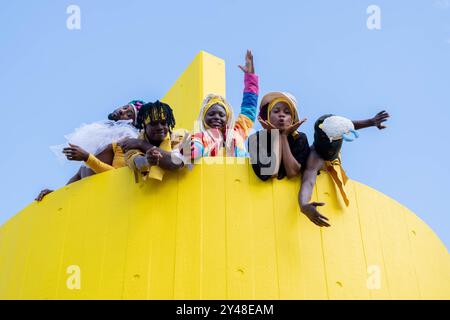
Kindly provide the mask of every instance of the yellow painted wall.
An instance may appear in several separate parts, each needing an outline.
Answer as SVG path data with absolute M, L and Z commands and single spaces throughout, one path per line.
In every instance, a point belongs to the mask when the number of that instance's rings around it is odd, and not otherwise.
M 430 228 L 410 211 L 385 195 L 354 181 L 348 184 L 351 206 L 344 208 L 329 176 L 324 174 L 319 175 L 313 199 L 327 203 L 323 210 L 331 219 L 332 228 L 319 229 L 301 214 L 296 202 L 300 179 L 264 182 L 257 179 L 248 163 L 236 164 L 230 157 L 226 163 L 207 164 L 205 159 L 190 172 L 186 170 L 167 174 L 162 182 L 151 181 L 135 185 L 133 174 L 125 168 L 94 176 L 65 187 L 47 196 L 42 203 L 32 203 L 0 228 L 0 299 L 450 299 L 450 259 L 446 248 Z M 202 51 L 163 99 L 173 105 L 179 125 L 190 129 L 204 95 L 210 92 L 225 94 L 224 62 Z M 69 266 L 79 266 L 81 288 L 70 290 L 67 285 Z

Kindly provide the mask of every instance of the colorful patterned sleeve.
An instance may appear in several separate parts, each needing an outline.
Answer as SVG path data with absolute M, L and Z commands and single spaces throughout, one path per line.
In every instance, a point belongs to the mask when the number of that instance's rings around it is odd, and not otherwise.
M 191 149 L 191 156 L 192 160 L 196 160 L 202 157 L 203 155 L 204 146 L 203 145 L 203 141 L 202 137 L 203 137 L 202 133 L 198 133 L 192 136 Z
M 252 128 L 255 121 L 256 115 L 258 97 L 259 91 L 258 80 L 258 76 L 255 74 L 245 73 L 244 81 L 245 85 L 242 104 L 240 113 L 236 121 L 234 130 L 238 131 L 241 136 L 243 140 L 247 139 L 251 128 Z

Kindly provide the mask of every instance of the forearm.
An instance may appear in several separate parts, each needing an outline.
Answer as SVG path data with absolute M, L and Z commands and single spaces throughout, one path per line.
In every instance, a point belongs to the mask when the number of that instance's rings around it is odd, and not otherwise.
M 96 173 L 100 173 L 115 169 L 112 166 L 104 162 L 103 162 L 93 155 L 91 154 L 90 153 L 86 162 L 85 160 L 86 165 L 87 165 Z
M 280 137 L 281 141 L 282 159 L 284 167 L 285 167 L 288 178 L 291 178 L 299 175 L 301 168 L 301 166 L 292 154 L 288 141 L 287 136 L 281 133 Z
M 165 170 L 170 170 L 168 171 L 180 169 L 184 166 L 183 161 L 178 157 L 174 156 L 173 157 L 171 152 L 162 152 L 163 157 L 161 159 L 159 163 L 159 167 Z
M 256 114 L 258 99 L 258 93 L 259 89 L 258 84 L 258 76 L 254 74 L 246 73 L 245 76 L 245 85 L 242 102 L 239 115 L 236 120 L 235 127 L 244 140 L 247 138 L 251 128 L 253 127 L 256 118 Z
M 299 193 L 299 203 L 301 208 L 306 205 L 311 201 L 312 194 L 316 180 L 317 175 L 317 171 L 309 170 L 304 173 L 301 186 Z
M 143 152 L 144 153 L 145 153 L 153 147 L 155 147 L 152 144 L 145 140 L 140 140 L 139 150 Z
M 80 175 L 81 167 L 76 174 L 65 184 L 68 185 L 77 181 L 81 180 L 81 173 Z
M 373 119 L 368 119 L 364 120 L 354 120 L 352 121 L 354 126 L 356 130 L 367 128 L 375 125 Z

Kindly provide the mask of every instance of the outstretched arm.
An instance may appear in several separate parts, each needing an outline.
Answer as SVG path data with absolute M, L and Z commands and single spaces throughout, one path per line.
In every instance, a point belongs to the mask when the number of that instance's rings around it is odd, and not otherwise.
M 107 146 L 104 150 L 97 155 L 90 154 L 86 151 L 80 147 L 69 143 L 70 147 L 64 148 L 63 152 L 66 156 L 68 160 L 75 161 L 83 161 L 96 173 L 100 173 L 114 169 L 112 166 L 114 155 L 113 149 L 111 144 Z
M 324 206 L 326 204 L 315 202 L 310 202 L 315 183 L 316 183 L 317 172 L 322 168 L 324 162 L 313 149 L 308 159 L 308 160 L 306 169 L 303 174 L 302 182 L 301 187 L 299 193 L 299 205 L 302 212 L 304 214 L 315 224 L 321 227 L 329 227 L 328 218 L 320 214 L 316 207 L 320 206 Z
M 384 129 L 387 127 L 382 123 L 386 121 L 387 121 L 390 116 L 387 112 L 383 110 L 375 115 L 375 117 L 369 119 L 363 120 L 358 120 L 352 121 L 356 130 L 357 130 L 370 127 L 375 126 L 379 129 Z

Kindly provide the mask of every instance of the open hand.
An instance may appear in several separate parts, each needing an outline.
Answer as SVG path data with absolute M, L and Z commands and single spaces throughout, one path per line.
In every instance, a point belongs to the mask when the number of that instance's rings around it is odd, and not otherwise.
M 254 66 L 253 57 L 251 50 L 247 50 L 245 60 L 245 66 L 243 66 L 239 65 L 238 67 L 245 73 L 247 73 L 254 74 L 255 72 Z
M 68 160 L 75 161 L 87 161 L 90 154 L 80 147 L 69 143 L 70 147 L 64 148 L 63 151 Z
M 382 123 L 386 121 L 387 121 L 390 116 L 387 112 L 383 110 L 384 111 L 379 112 L 375 117 L 371 119 L 373 124 L 373 126 L 376 126 L 379 130 L 384 129 L 387 127 Z
M 263 129 L 271 131 L 270 130 L 278 129 L 275 127 L 268 121 L 263 120 L 261 117 L 258 117 L 258 120 L 261 124 L 263 128 Z
M 305 205 L 301 207 L 301 209 L 302 213 L 306 215 L 312 222 L 318 226 L 323 227 L 330 227 L 331 225 L 326 221 L 330 220 L 325 216 L 321 215 L 317 209 L 318 206 L 323 206 L 326 204 L 324 203 L 312 202 L 310 203 Z
M 305 119 L 299 121 L 293 124 L 285 129 L 282 130 L 282 134 L 289 135 L 295 132 L 301 125 L 307 121 L 306 117 Z

